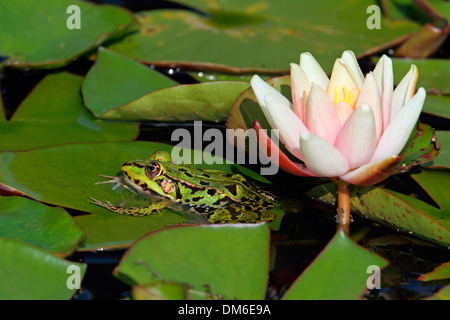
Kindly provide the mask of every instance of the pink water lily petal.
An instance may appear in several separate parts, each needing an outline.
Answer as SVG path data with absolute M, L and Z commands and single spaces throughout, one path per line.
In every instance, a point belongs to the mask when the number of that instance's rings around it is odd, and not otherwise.
M 357 61 L 355 54 L 351 50 L 348 50 L 344 51 L 341 57 L 347 64 L 352 72 L 355 81 L 359 89 L 361 88 L 364 82 L 364 77 L 362 72 Z
M 270 94 L 278 100 L 289 108 L 291 108 L 291 104 L 289 100 L 280 93 L 269 84 L 263 80 L 257 75 L 254 75 L 251 80 L 251 85 L 260 106 L 267 120 L 272 127 L 276 127 L 276 124 L 271 115 L 266 104 L 265 97 L 268 94 Z
M 300 60 L 299 64 L 305 73 L 308 78 L 310 84 L 315 83 L 325 90 L 327 90 L 329 82 L 328 76 L 324 71 L 320 65 L 312 55 L 308 52 L 300 54 Z
M 270 93 L 266 95 L 265 100 L 269 114 L 274 123 L 271 127 L 279 129 L 280 140 L 293 155 L 300 159 L 302 159 L 299 142 L 300 134 L 308 131 L 303 123 L 295 114 L 292 110 Z
M 418 79 L 419 73 L 417 68 L 415 65 L 411 65 L 411 67 L 409 71 L 400 82 L 393 92 L 391 112 L 390 118 L 391 122 L 397 114 L 406 103 L 413 97 Z
M 393 156 L 379 161 L 369 163 L 357 169 L 347 173 L 339 178 L 351 184 L 356 185 L 372 185 L 380 182 L 388 178 L 399 163 L 401 159 L 397 156 Z
M 426 92 L 424 88 L 419 88 L 418 92 L 407 103 L 398 113 L 388 126 L 380 139 L 376 150 L 371 160 L 371 162 L 398 155 L 401 151 L 409 138 L 416 124 L 421 112 L 426 95 Z
M 333 102 L 335 98 L 335 88 L 339 88 L 340 92 L 342 98 L 343 96 L 342 88 L 345 86 L 350 92 L 354 87 L 358 88 L 357 80 L 356 81 L 352 71 L 346 62 L 342 59 L 336 59 L 332 72 L 327 91 L 328 96 L 329 96 Z
M 344 101 L 342 101 L 335 105 L 335 108 L 341 125 L 345 125 L 344 124 L 347 120 L 349 116 L 353 113 L 354 109 L 346 102 Z
M 348 119 L 339 133 L 336 139 L 335 146 L 348 161 L 350 169 L 359 167 L 367 163 L 371 158 L 375 150 L 377 143 L 375 124 L 373 113 L 369 105 L 363 104 L 355 110 Z
M 341 124 L 334 105 L 324 90 L 319 86 L 313 83 L 306 105 L 305 124 L 309 131 L 310 132 L 328 141 L 333 145 L 337 135 L 341 128 Z
M 263 80 L 257 75 L 254 75 L 251 80 L 250 82 L 253 90 L 258 101 L 261 107 L 266 108 L 265 99 L 266 94 L 270 93 L 271 94 L 276 98 L 288 106 L 292 105 L 291 104 L 289 100 L 278 91 L 269 84 Z
M 290 63 L 291 84 L 291 88 L 293 104 L 293 109 L 297 116 L 304 122 L 304 110 L 306 102 L 305 98 L 309 93 L 311 86 L 307 76 L 302 68 L 298 64 Z
M 347 161 L 337 148 L 324 139 L 309 133 L 302 133 L 300 136 L 300 146 L 304 161 L 306 165 L 316 176 L 325 177 L 334 177 L 342 175 L 350 169 Z
M 379 90 L 380 90 L 383 120 L 383 131 L 390 122 L 391 107 L 392 103 L 393 89 L 393 73 L 392 60 L 384 54 L 377 64 L 373 72 L 373 75 L 378 85 Z
M 358 98 L 356 102 L 356 106 L 359 106 L 364 103 L 368 104 L 371 108 L 373 112 L 376 130 L 377 140 L 380 138 L 383 131 L 383 113 L 381 105 L 380 92 L 376 80 L 371 72 L 366 75 L 366 79 L 361 90 Z
M 288 173 L 293 175 L 306 177 L 313 176 L 313 174 L 304 164 L 291 161 L 279 148 L 271 139 L 267 134 L 267 133 L 262 127 L 256 119 L 253 123 L 253 128 L 255 131 L 257 136 L 258 142 L 263 151 L 270 160 L 276 165 Z

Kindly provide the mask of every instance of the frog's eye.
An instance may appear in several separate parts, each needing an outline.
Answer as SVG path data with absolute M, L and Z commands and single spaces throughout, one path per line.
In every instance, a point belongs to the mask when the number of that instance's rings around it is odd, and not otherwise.
M 157 177 L 162 173 L 162 169 L 160 164 L 157 162 L 151 162 L 146 166 L 145 171 L 145 172 L 148 178 L 153 179 L 156 177 Z

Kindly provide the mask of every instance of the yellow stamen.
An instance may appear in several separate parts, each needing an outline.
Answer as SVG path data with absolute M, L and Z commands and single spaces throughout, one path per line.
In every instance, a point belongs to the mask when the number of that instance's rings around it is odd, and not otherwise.
M 335 85 L 334 90 L 334 103 L 335 105 L 339 103 L 340 102 L 344 102 L 348 103 L 353 109 L 355 106 L 355 102 L 359 95 L 359 91 L 358 88 L 353 88 L 350 92 L 346 86 L 343 86 L 342 89 L 343 97 L 341 97 L 341 90 L 337 87 Z
M 343 86 L 344 96 L 343 101 L 347 102 L 348 104 L 352 105 L 352 96 L 349 91 L 347 87 L 345 86 Z
M 340 92 L 338 88 L 335 85 L 334 90 L 334 103 L 335 105 L 339 103 L 341 100 Z

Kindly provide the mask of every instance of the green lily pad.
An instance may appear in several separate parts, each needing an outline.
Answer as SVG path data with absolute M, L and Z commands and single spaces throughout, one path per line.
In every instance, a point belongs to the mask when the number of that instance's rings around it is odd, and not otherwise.
M 387 261 L 381 257 L 359 246 L 354 242 L 340 229 L 333 238 L 316 258 L 291 286 L 283 297 L 284 300 L 341 300 L 360 299 L 367 289 L 367 281 L 373 271 L 368 271 L 368 267 L 375 266 L 380 269 L 387 265 Z
M 135 300 L 186 300 L 187 289 L 185 285 L 178 283 L 161 281 L 157 281 L 151 284 L 143 285 L 137 285 L 133 286 L 132 291 L 132 298 Z
M 417 87 L 423 87 L 428 91 L 442 94 L 446 94 L 450 93 L 450 84 L 448 80 L 450 69 L 450 60 L 438 59 L 406 59 L 394 58 L 392 59 L 394 75 L 394 84 L 398 85 L 401 80 L 407 73 L 410 69 L 412 64 L 416 65 L 420 72 L 417 84 Z
M 135 100 L 152 91 L 158 90 L 178 85 L 178 83 L 156 71 L 135 61 L 108 50 L 104 48 L 100 48 L 95 63 L 86 76 L 82 88 L 82 92 L 85 104 L 97 116 L 101 115 L 111 109 L 118 108 Z
M 425 298 L 428 300 L 443 300 L 447 301 L 450 300 L 450 285 L 447 285 L 434 294 L 433 296 Z
M 361 187 L 353 186 L 351 200 L 351 211 L 360 215 L 374 221 L 403 232 L 440 245 L 446 247 L 450 247 L 450 222 L 448 194 L 450 177 L 450 172 L 442 170 L 429 170 L 421 169 L 420 174 L 412 174 L 411 176 L 421 184 L 424 189 L 439 206 L 439 208 L 418 199 L 388 189 L 377 187 Z M 336 192 L 334 183 L 326 183 L 310 190 L 307 194 L 310 197 L 331 205 L 335 203 Z
M 409 171 L 414 165 L 429 163 L 439 155 L 441 149 L 434 130 L 430 125 L 419 123 L 417 130 L 413 131 L 410 139 L 400 154 L 401 160 L 397 169 L 398 173 Z
M 0 121 L 0 133 L 2 137 L 0 141 L 0 150 L 25 150 L 44 146 L 78 142 L 132 140 L 139 134 L 139 128 L 137 124 L 127 123 L 116 123 L 95 119 L 92 115 L 84 106 L 80 93 L 80 89 L 83 78 L 72 74 L 62 72 L 46 76 L 34 89 L 21 104 L 9 121 Z
M 191 293 L 196 292 L 208 298 L 208 292 L 204 289 L 207 285 L 212 296 L 221 296 L 227 299 L 264 299 L 267 283 L 269 248 L 269 229 L 266 223 L 259 224 L 220 225 L 178 227 L 159 231 L 151 233 L 137 241 L 125 254 L 118 267 L 114 270 L 114 274 L 125 281 L 142 285 L 159 280 L 188 284 Z
M 428 168 L 445 169 L 446 169 L 450 168 L 450 132 L 448 131 L 436 131 L 436 135 L 441 149 L 441 151 L 438 156 L 434 159 L 433 158 L 433 162 L 425 164 L 424 166 Z
M 295 2 L 284 0 L 273 2 L 255 0 L 241 1 L 237 0 L 227 1 L 221 0 L 213 2 L 202 0 L 179 1 L 176 2 L 206 13 L 203 15 L 195 12 L 175 9 L 146 11 L 139 14 L 140 32 L 129 36 L 123 41 L 113 44 L 110 48 L 145 63 L 168 67 L 179 67 L 237 73 L 278 73 L 288 71 L 290 62 L 298 62 L 300 52 L 311 52 L 323 66 L 326 72 L 330 72 L 335 58 L 340 57 L 344 49 L 352 49 L 358 57 L 369 50 L 386 48 L 400 42 L 402 37 L 416 30 L 418 25 L 408 20 L 400 19 L 393 21 L 381 17 L 381 29 L 369 29 L 366 25 L 370 15 L 366 13 L 367 7 L 377 2 L 334 1 L 330 0 L 309 3 Z
M 49 0 L 41 3 L 31 0 L 20 0 L 12 2 L 4 1 L 0 13 L 0 29 L 7 31 L 0 33 L 0 56 L 9 57 L 3 64 L 20 68 L 56 68 L 67 64 L 80 56 L 89 52 L 102 43 L 116 39 L 135 29 L 136 23 L 132 14 L 128 11 L 115 6 L 106 5 L 98 6 L 84 1 L 56 0 Z M 80 14 L 80 29 L 68 29 L 67 24 L 72 21 L 73 10 L 67 11 L 72 4 L 78 6 Z
M 440 117 L 447 119 L 450 119 L 450 96 L 446 96 L 444 95 L 440 96 L 431 94 L 428 94 L 423 107 L 423 112 Z
M 88 74 L 82 88 L 83 96 L 87 106 L 96 117 L 107 119 L 115 119 L 137 121 L 175 121 L 179 122 L 196 120 L 215 121 L 224 121 L 232 103 L 241 92 L 249 87 L 249 82 L 232 81 L 216 82 L 197 84 L 181 85 L 156 71 L 149 68 L 135 61 L 108 50 L 101 49 L 95 64 Z
M 191 71 L 193 72 L 186 72 L 194 79 L 199 82 L 203 82 L 224 81 L 236 81 L 245 82 L 249 83 L 253 75 L 254 74 L 230 74 L 210 72 L 206 72 L 202 71 L 197 72 Z M 273 75 L 267 75 L 259 74 L 260 77 L 265 80 L 273 77 Z
M 442 0 L 427 0 L 426 2 L 433 10 L 436 13 L 440 16 L 445 18 L 449 20 L 450 18 L 450 6 L 448 5 L 448 1 Z
M 77 277 L 77 271 L 81 282 L 86 270 L 86 265 L 81 263 L 76 263 L 62 259 L 42 249 L 18 240 L 5 238 L 0 238 L 0 254 L 2 257 L 2 262 L 0 265 L 0 299 L 5 300 L 29 300 L 33 299 L 44 300 L 57 300 L 70 299 L 77 289 L 72 287 L 74 283 L 70 277 Z
M 72 253 L 84 235 L 71 216 L 62 208 L 46 206 L 38 202 L 20 197 L 0 197 L 0 234 L 5 237 L 21 240 L 45 249 L 65 256 Z
M 147 159 L 155 150 L 163 150 L 170 151 L 172 147 L 168 145 L 145 142 L 118 142 L 114 143 L 99 143 L 69 144 L 45 148 L 36 149 L 25 152 L 6 152 L 0 153 L 0 183 L 4 186 L 14 190 L 18 193 L 46 203 L 90 213 L 86 215 L 78 215 L 74 218 L 86 235 L 86 239 L 83 243 L 82 250 L 87 250 L 103 248 L 126 247 L 143 235 L 151 231 L 163 228 L 170 224 L 176 224 L 185 221 L 187 217 L 179 215 L 175 211 L 168 209 L 162 209 L 160 214 L 144 217 L 125 216 L 113 213 L 104 208 L 91 203 L 90 197 L 103 201 L 107 200 L 115 204 L 123 204 L 123 201 L 134 201 L 132 193 L 122 187 L 112 191 L 113 184 L 94 185 L 98 181 L 106 181 L 99 174 L 114 176 L 119 172 L 122 164 L 127 161 L 135 159 Z M 209 164 L 201 163 L 192 165 L 201 168 L 224 170 L 229 173 L 242 172 L 251 178 L 262 181 L 259 175 L 236 164 Z M 195 151 L 191 159 L 200 158 L 201 152 Z M 28 168 L 31 162 L 34 170 L 24 170 Z M 279 220 L 274 220 L 275 226 L 279 224 Z
M 136 121 L 153 121 L 180 122 L 200 120 L 206 121 L 217 122 L 225 121 L 230 108 L 233 102 L 241 92 L 249 87 L 249 84 L 244 82 L 212 82 L 196 84 L 181 85 L 162 90 L 152 92 L 135 101 L 116 109 L 112 109 L 99 116 L 105 119 L 116 119 Z
M 447 263 L 443 263 L 437 267 L 432 271 L 426 274 L 422 274 L 418 279 L 418 280 L 423 281 L 431 281 L 445 279 L 450 279 L 450 262 L 445 262 Z

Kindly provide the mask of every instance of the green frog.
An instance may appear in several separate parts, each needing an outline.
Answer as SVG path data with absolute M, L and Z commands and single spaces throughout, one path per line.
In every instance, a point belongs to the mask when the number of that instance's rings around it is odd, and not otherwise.
M 122 186 L 134 192 L 147 197 L 157 195 L 169 200 L 156 202 L 144 207 L 135 207 L 115 206 L 109 202 L 104 203 L 92 198 L 94 203 L 116 213 L 135 216 L 144 216 L 154 214 L 171 203 L 175 202 L 204 217 L 211 223 L 255 223 L 261 221 L 270 221 L 275 219 L 275 215 L 267 211 L 276 206 L 273 197 L 260 191 L 252 185 L 240 174 L 231 174 L 218 170 L 203 170 L 182 164 L 177 164 L 172 161 L 169 153 L 165 151 L 155 151 L 149 160 L 137 160 L 126 162 L 122 165 L 123 178 L 104 176 L 112 180 L 104 181 L 97 183 L 116 183 L 113 189 Z

